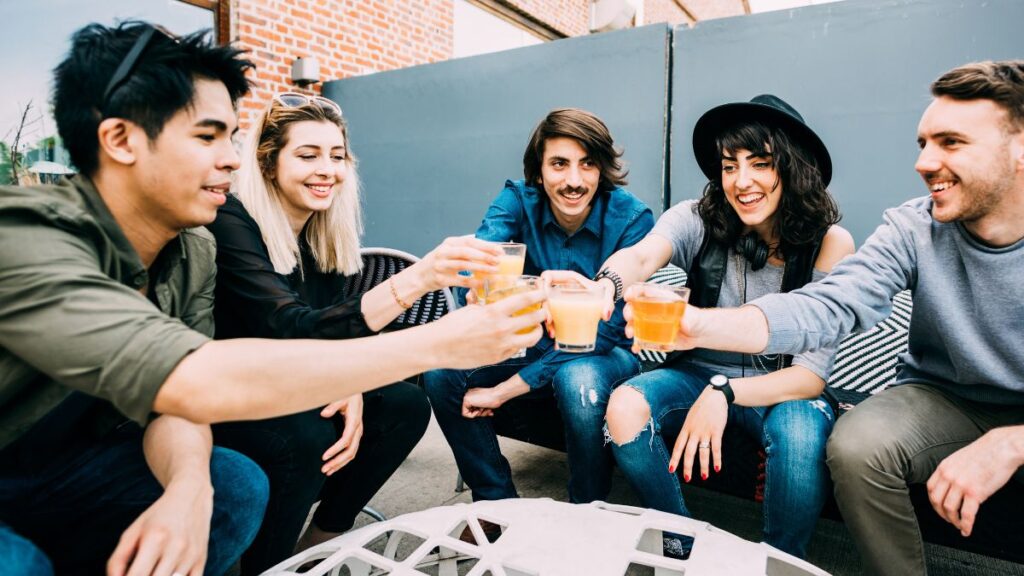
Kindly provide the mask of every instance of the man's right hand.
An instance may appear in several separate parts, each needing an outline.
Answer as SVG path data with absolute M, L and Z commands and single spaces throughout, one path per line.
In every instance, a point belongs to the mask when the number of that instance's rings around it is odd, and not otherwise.
M 545 321 L 546 312 L 542 309 L 517 316 L 513 314 L 534 304 L 542 303 L 545 298 L 544 290 L 536 290 L 508 297 L 500 301 L 483 306 L 468 306 L 448 314 L 438 321 L 427 326 L 440 336 L 439 347 L 444 368 L 465 369 L 500 363 L 521 349 L 536 345 L 542 334 L 540 324 Z M 520 330 L 528 332 L 519 335 Z
M 545 286 L 561 284 L 578 284 L 587 288 L 600 288 L 604 293 L 604 299 L 602 319 L 606 322 L 610 320 L 611 316 L 614 312 L 615 305 L 614 296 L 614 286 L 610 280 L 603 282 L 596 282 L 576 272 L 567 270 L 547 270 L 541 273 Z M 549 320 L 549 332 L 553 333 L 553 324 Z
M 190 576 L 202 576 L 205 565 L 213 503 L 213 491 L 208 479 L 187 479 L 174 480 L 167 488 L 162 496 L 136 519 L 123 534 L 107 565 L 107 576 L 168 576 L 175 574 Z

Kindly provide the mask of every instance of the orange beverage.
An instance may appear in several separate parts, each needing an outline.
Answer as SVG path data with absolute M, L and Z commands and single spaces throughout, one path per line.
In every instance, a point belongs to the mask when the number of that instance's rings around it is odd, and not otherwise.
M 587 288 L 577 285 L 553 285 L 550 290 L 548 303 L 554 325 L 555 339 L 560 351 L 569 352 L 588 352 L 593 350 L 595 346 L 598 326 L 603 314 L 604 302 L 604 291 L 599 288 Z
M 539 289 L 541 285 L 541 280 L 538 276 L 514 275 L 490 275 L 485 282 L 485 298 L 481 302 L 494 303 L 514 295 Z M 519 316 L 540 310 L 543 303 L 539 302 L 516 311 L 512 316 Z M 532 326 L 517 331 L 518 334 L 528 334 L 533 328 Z M 513 358 L 524 357 L 526 351 L 522 348 Z
M 509 243 L 498 243 L 504 252 L 498 259 L 498 274 L 510 276 L 519 276 L 523 274 L 526 248 L 525 244 L 507 242 Z M 479 302 L 485 302 L 486 295 L 485 284 L 490 275 L 478 274 L 480 278 L 480 282 L 475 288 L 476 295 Z
M 684 314 L 689 293 L 689 288 L 646 283 L 641 285 L 640 292 L 632 301 L 634 339 L 640 347 L 649 350 L 670 351 L 678 333 L 681 321 Z

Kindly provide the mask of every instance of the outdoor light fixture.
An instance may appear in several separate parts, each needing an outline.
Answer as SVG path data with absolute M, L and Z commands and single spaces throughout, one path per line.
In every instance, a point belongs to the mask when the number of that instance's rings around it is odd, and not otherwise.
M 591 7 L 591 17 L 590 26 L 591 32 L 603 32 L 617 30 L 629 27 L 632 23 L 637 8 L 626 0 L 592 0 Z
M 320 70 L 318 60 L 314 57 L 303 58 L 298 56 L 292 64 L 291 75 L 291 79 L 293 83 L 301 87 L 305 87 L 320 82 Z

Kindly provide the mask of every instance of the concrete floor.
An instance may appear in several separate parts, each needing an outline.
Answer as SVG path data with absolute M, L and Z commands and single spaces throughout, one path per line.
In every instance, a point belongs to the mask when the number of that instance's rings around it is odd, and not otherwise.
M 371 506 L 389 517 L 433 507 L 471 501 L 469 492 L 455 492 L 456 472 L 454 459 L 436 423 L 433 419 L 425 436 L 407 460 L 371 502 Z M 567 501 L 567 470 L 565 454 L 520 442 L 501 438 L 502 451 L 511 463 L 517 488 L 522 497 L 547 497 Z M 695 517 L 750 540 L 757 541 L 761 534 L 761 506 L 754 502 L 688 486 L 684 491 L 687 504 Z M 843 523 L 821 519 L 807 555 L 810 562 L 837 576 L 861 574 L 860 559 Z M 1001 575 L 1024 576 L 1024 565 L 1001 561 L 940 546 L 928 545 L 929 572 L 932 576 Z M 616 472 L 608 502 L 632 505 L 640 505 L 624 478 Z M 365 525 L 373 520 L 361 514 L 356 527 Z

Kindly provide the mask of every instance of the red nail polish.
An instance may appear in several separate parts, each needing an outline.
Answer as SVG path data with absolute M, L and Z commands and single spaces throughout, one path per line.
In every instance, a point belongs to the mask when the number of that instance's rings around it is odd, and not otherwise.
M 668 470 L 670 473 L 674 473 L 676 468 L 675 466 L 670 464 L 668 468 Z
M 688 475 L 684 475 L 684 480 L 687 484 L 690 480 L 690 476 Z
M 707 476 L 708 477 L 706 473 L 702 473 L 701 476 L 702 480 L 707 480 Z
M 719 465 L 715 465 L 714 469 L 716 473 L 720 472 L 720 467 Z

